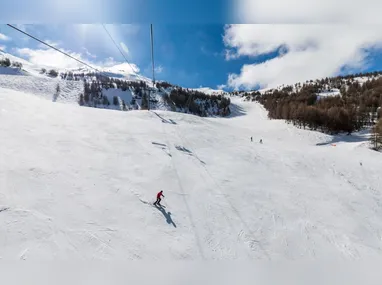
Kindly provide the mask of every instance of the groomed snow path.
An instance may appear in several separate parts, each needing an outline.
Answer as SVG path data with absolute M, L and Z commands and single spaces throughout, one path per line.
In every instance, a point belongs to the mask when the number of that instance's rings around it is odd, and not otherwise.
M 363 136 L 331 137 L 315 132 L 299 130 L 281 121 L 269 121 L 262 107 L 254 103 L 243 103 L 234 99 L 233 118 L 200 118 L 195 116 L 161 111 L 142 111 L 120 112 L 56 103 L 21 92 L 0 88 L 0 256 L 1 260 L 100 259 L 195 260 L 230 259 L 290 260 L 335 257 L 350 259 L 382 255 L 382 238 L 381 155 L 366 148 Z M 160 189 L 164 190 L 163 211 L 151 205 Z

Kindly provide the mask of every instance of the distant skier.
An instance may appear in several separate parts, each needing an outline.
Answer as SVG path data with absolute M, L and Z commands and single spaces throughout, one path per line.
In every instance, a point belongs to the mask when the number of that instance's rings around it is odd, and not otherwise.
M 253 137 L 251 137 L 251 142 L 253 142 Z
M 161 191 L 157 193 L 157 199 L 155 203 L 153 204 L 155 205 L 159 204 L 157 205 L 161 206 L 160 202 L 161 200 L 161 196 L 166 197 L 163 195 L 163 191 L 161 189 Z
M 261 145 L 263 143 L 261 138 L 260 141 Z

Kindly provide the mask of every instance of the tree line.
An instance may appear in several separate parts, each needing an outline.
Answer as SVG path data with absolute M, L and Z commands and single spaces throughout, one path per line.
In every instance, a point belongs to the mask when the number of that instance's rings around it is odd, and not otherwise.
M 94 74 L 87 74 L 87 76 L 84 75 L 84 94 L 79 95 L 79 105 L 94 106 L 102 105 L 107 106 L 111 105 L 106 96 L 102 94 L 102 89 L 117 88 L 123 91 L 130 90 L 134 94 L 130 104 L 134 109 L 138 108 L 136 100 L 140 98 L 140 109 L 148 109 L 148 100 L 153 104 L 158 102 L 154 96 L 149 96 L 154 92 L 158 92 L 162 94 L 164 101 L 168 106 L 172 107 L 174 111 L 178 108 L 181 112 L 188 112 L 200 116 L 216 115 L 221 116 L 226 116 L 230 114 L 230 99 L 220 95 L 210 95 L 194 90 L 185 89 L 166 82 L 156 82 L 157 91 L 148 86 L 146 82 L 142 81 L 128 81 L 112 78 L 95 78 L 91 81 L 87 80 Z M 127 104 L 122 99 L 122 109 L 127 109 Z M 72 78 L 71 73 L 64 76 L 64 78 Z M 117 105 L 117 99 L 114 99 L 112 104 Z M 171 87 L 171 90 L 165 90 Z
M 346 132 L 349 134 L 367 127 L 373 127 L 382 117 L 382 77 L 377 77 L 381 72 L 369 73 L 370 78 L 362 84 L 352 76 L 329 78 L 290 86 L 286 86 L 280 89 L 274 89 L 260 95 L 260 92 L 244 93 L 247 99 L 260 102 L 267 110 L 269 119 L 283 119 L 296 126 L 333 134 L 341 132 Z M 332 91 L 336 89 L 339 94 L 334 96 L 330 94 L 322 94 L 322 92 Z M 376 132 L 382 135 L 382 127 L 375 127 Z
M 16 61 L 12 61 L 8 58 L 2 58 L 4 59 L 0 59 L 0 66 L 5 67 L 13 67 L 21 69 L 23 67 L 22 63 Z
M 230 110 L 229 106 L 231 102 L 230 103 L 230 98 L 225 97 L 221 95 L 208 95 L 204 93 L 194 90 L 185 89 L 179 87 L 171 90 L 170 95 L 166 98 L 169 100 L 177 107 L 187 112 L 201 116 L 206 117 L 204 116 L 212 115 L 227 116 L 230 114 Z
M 202 92 L 183 88 L 164 81 L 159 81 L 155 83 L 156 90 L 152 88 L 144 81 L 131 81 L 110 77 L 98 72 L 74 72 L 70 71 L 64 72 L 60 72 L 54 69 L 49 69 L 41 68 L 40 73 L 53 78 L 59 77 L 63 80 L 74 81 L 83 81 L 84 85 L 84 92 L 79 95 L 78 102 L 80 106 L 105 107 L 112 105 L 116 106 L 120 105 L 122 110 L 128 110 L 128 104 L 123 100 L 114 95 L 112 102 L 102 92 L 103 89 L 120 89 L 124 91 L 130 90 L 134 94 L 131 102 L 127 102 L 135 109 L 138 108 L 136 100 L 141 100 L 140 105 L 140 109 L 147 109 L 149 100 L 151 104 L 159 103 L 155 97 L 149 94 L 157 93 L 161 94 L 165 102 L 175 110 L 177 109 L 181 111 L 190 113 L 201 116 L 207 116 L 211 115 L 226 116 L 230 114 L 230 99 L 220 95 L 208 95 Z M 13 66 L 22 68 L 22 64 L 15 62 L 13 63 L 7 58 L 0 60 L 0 66 L 8 67 Z M 60 90 L 56 90 L 55 98 L 56 100 Z
M 100 82 L 96 81 L 90 82 L 84 81 L 84 93 L 80 94 L 78 103 L 82 106 L 97 107 L 109 107 L 112 103 L 115 107 L 119 106 L 121 110 L 126 111 L 129 109 L 125 101 L 116 96 L 113 96 L 113 100 L 111 104 L 107 96 L 102 93 L 102 86 Z

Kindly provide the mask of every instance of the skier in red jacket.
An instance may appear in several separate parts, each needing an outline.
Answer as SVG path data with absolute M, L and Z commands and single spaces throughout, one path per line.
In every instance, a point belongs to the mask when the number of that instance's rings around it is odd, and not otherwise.
M 161 190 L 161 191 L 157 193 L 157 199 L 155 203 L 153 204 L 155 205 L 159 204 L 157 205 L 161 206 L 160 202 L 161 200 L 161 196 L 165 197 L 163 194 L 163 190 Z

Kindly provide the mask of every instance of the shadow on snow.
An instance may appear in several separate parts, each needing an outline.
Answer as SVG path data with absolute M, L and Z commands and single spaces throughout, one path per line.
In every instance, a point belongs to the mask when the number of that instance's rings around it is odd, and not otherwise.
M 171 212 L 166 212 L 164 208 L 162 207 L 160 207 L 156 205 L 154 206 L 163 214 L 166 219 L 166 221 L 169 225 L 172 224 L 176 229 L 176 224 L 174 222 L 171 217 Z
M 352 143 L 359 143 L 366 142 L 369 140 L 370 134 L 370 130 L 363 130 L 365 131 L 358 132 L 350 135 L 344 134 L 340 135 L 336 135 L 332 136 L 331 140 L 325 142 L 315 144 L 318 146 L 321 146 L 339 143 L 339 142 Z
M 163 123 L 173 124 L 176 125 L 176 122 L 171 119 L 168 120 L 159 115 L 158 113 L 154 112 L 153 113 L 161 119 Z
M 164 216 L 166 218 L 166 222 L 170 225 L 171 223 L 175 228 L 177 227 L 173 220 L 172 220 L 171 216 L 171 212 L 166 212 L 164 208 L 162 207 L 160 207 L 144 200 L 140 198 L 138 199 L 143 203 L 147 205 L 150 205 L 154 207 L 160 211 Z
M 231 112 L 229 116 L 223 117 L 221 118 L 230 118 L 242 116 L 246 115 L 246 113 L 242 107 L 232 103 L 229 106 Z
M 172 156 L 168 150 L 167 145 L 160 143 L 156 142 L 152 142 L 153 145 L 157 146 L 165 152 L 168 156 L 172 157 Z
M 206 164 L 205 162 L 200 159 L 195 154 L 194 156 L 193 152 L 182 146 L 176 145 L 175 148 L 180 151 L 186 154 L 194 157 L 201 163 L 204 165 Z
M 190 155 L 192 155 L 192 152 L 184 147 L 180 146 L 176 145 L 178 146 L 175 146 L 176 149 L 180 151 L 184 152 Z

